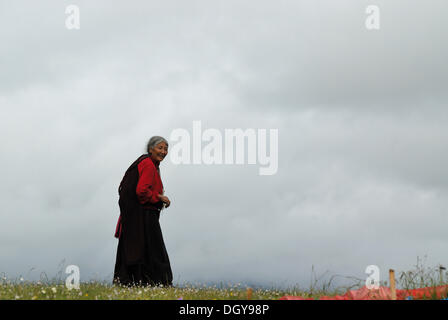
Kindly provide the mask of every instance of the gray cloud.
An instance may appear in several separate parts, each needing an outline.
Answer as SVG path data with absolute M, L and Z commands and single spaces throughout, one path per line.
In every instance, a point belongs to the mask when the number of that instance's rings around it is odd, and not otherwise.
M 80 265 L 82 279 L 95 278 L 111 280 L 117 242 L 112 236 L 118 216 L 117 187 L 126 167 L 143 151 L 146 141 L 152 134 L 168 137 L 174 128 L 192 129 L 192 121 L 201 119 L 203 128 L 279 128 L 279 171 L 273 176 L 258 176 L 258 165 L 226 166 L 187 165 L 175 166 L 167 159 L 162 165 L 162 178 L 174 205 L 160 218 L 176 281 L 247 282 L 308 287 L 313 264 L 317 271 L 364 278 L 365 266 L 376 263 L 382 269 L 411 269 L 417 256 L 429 255 L 428 264 L 444 263 L 446 214 L 448 176 L 443 164 L 447 162 L 446 98 L 446 24 L 442 17 L 448 6 L 443 2 L 377 1 L 382 13 L 382 30 L 369 33 L 364 27 L 366 2 L 331 1 L 227 2 L 144 2 L 132 5 L 77 1 L 81 9 L 81 31 L 66 31 L 64 9 L 70 2 L 42 1 L 35 5 L 19 1 L 1 5 L 0 22 L 0 144 L 3 156 L 0 161 L 2 216 L 5 222 L 0 225 L 0 270 L 12 277 L 22 274 L 36 280 L 42 271 L 54 276 L 60 262 Z

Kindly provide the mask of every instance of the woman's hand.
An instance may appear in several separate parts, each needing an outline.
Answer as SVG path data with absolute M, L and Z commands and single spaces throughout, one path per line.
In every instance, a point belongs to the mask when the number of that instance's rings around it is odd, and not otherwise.
M 165 208 L 168 208 L 170 205 L 170 200 L 168 199 L 169 198 L 161 194 L 158 195 L 158 196 L 161 201 L 165 204 Z

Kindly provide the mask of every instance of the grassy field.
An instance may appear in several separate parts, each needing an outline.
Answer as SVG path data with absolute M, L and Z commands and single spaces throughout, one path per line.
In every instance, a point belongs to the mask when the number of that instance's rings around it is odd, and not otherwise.
M 236 286 L 232 287 L 220 288 L 215 286 L 209 287 L 205 286 L 162 287 L 125 287 L 95 282 L 81 283 L 79 289 L 68 290 L 64 283 L 44 284 L 37 282 L 24 282 L 19 283 L 4 283 L 0 285 L 0 300 L 276 300 L 286 295 L 299 296 L 317 299 L 323 295 L 330 296 L 344 293 L 340 290 L 328 291 L 313 290 L 315 291 L 292 289 L 255 289 Z
M 357 289 L 365 285 L 365 279 L 352 279 L 352 285 L 344 287 L 335 288 L 332 284 L 334 276 L 326 279 L 322 276 L 312 278 L 309 288 L 305 290 L 298 287 L 293 287 L 289 289 L 265 288 L 254 288 L 249 289 L 243 285 L 219 285 L 209 286 L 197 284 L 185 284 L 172 287 L 127 287 L 114 285 L 104 282 L 93 281 L 81 283 L 79 290 L 75 289 L 70 290 L 66 288 L 65 282 L 58 277 L 51 280 L 32 282 L 19 278 L 11 281 L 4 276 L 0 280 L 0 300 L 235 300 L 275 300 L 287 295 L 318 299 L 322 296 L 332 296 L 345 293 L 348 289 Z M 448 270 L 439 267 L 427 268 L 417 258 L 417 264 L 413 270 L 396 273 L 397 289 L 414 289 L 448 284 Z M 380 286 L 388 286 L 388 282 L 382 281 Z
M 64 284 L 44 284 L 37 282 L 24 282 L 20 283 L 9 283 L 0 285 L 0 300 L 276 300 L 286 295 L 299 296 L 316 299 L 324 295 L 329 296 L 343 293 L 339 291 L 316 291 L 312 292 L 308 291 L 291 289 L 284 290 L 276 289 L 250 289 L 236 286 L 232 288 L 204 287 L 197 286 L 185 287 L 172 287 L 168 288 L 160 287 L 123 287 L 93 282 L 87 283 L 81 283 L 79 289 L 68 290 Z
M 79 290 L 74 289 L 68 290 L 64 284 L 44 284 L 37 282 L 8 283 L 0 285 L 0 299 L 7 300 L 113 300 L 189 300 L 193 299 L 198 300 L 244 300 L 248 299 L 259 300 L 269 300 L 278 299 L 285 295 L 293 295 L 310 296 L 308 293 L 292 289 L 288 290 L 262 289 L 250 289 L 237 286 L 224 288 L 214 287 L 187 286 L 166 288 L 162 287 L 125 287 L 93 282 L 87 283 L 81 283 Z M 317 298 L 317 294 L 313 295 Z

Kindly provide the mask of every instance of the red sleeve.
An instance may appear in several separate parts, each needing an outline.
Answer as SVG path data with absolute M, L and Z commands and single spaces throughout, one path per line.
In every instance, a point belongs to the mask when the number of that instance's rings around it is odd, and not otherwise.
M 152 163 L 146 159 L 139 163 L 139 171 L 140 175 L 136 190 L 137 198 L 141 204 L 150 203 L 154 204 L 160 201 L 157 193 L 152 191 L 155 183 L 155 179 L 156 169 Z

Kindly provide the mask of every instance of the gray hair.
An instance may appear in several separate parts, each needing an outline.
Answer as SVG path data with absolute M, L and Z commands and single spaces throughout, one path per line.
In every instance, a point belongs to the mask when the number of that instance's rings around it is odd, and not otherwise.
M 146 150 L 149 154 L 150 153 L 149 150 L 157 145 L 162 142 L 164 142 L 168 145 L 167 146 L 169 145 L 166 139 L 160 136 L 154 136 L 148 141 Z

